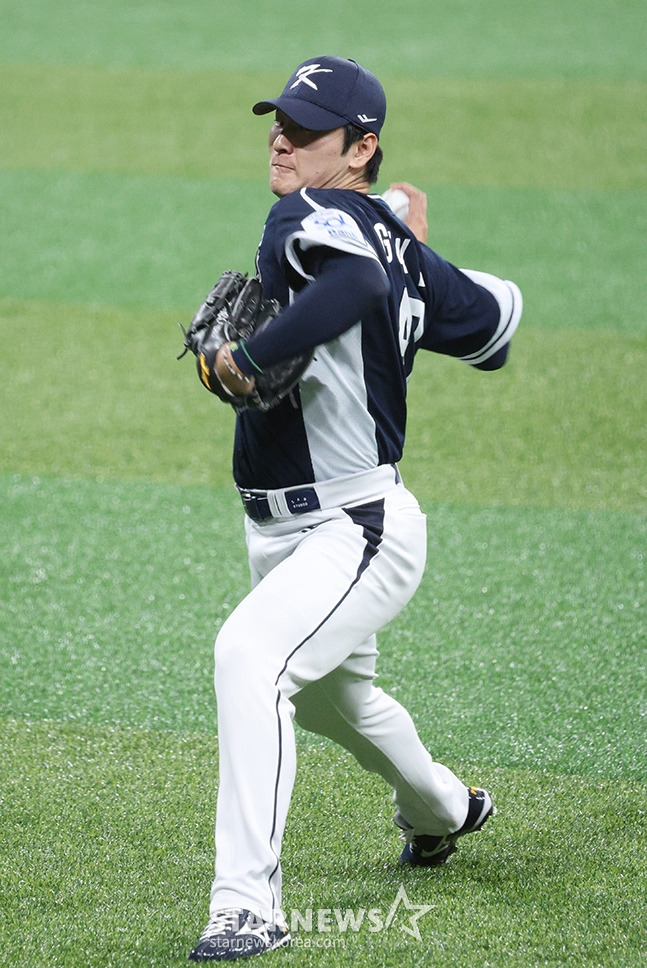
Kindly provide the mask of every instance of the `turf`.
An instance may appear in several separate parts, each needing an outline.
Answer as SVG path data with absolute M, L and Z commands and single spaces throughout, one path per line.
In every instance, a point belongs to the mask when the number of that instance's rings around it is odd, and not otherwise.
M 647 180 L 642 149 L 647 131 L 646 82 L 625 81 L 520 79 L 395 78 L 389 82 L 389 123 L 383 139 L 387 169 L 406 145 L 406 162 L 412 177 L 428 184 L 525 185 L 560 188 L 645 188 Z M 0 158 L 7 167 L 173 174 L 183 177 L 208 177 L 213 173 L 219 145 L 235 129 L 238 135 L 218 164 L 219 180 L 260 177 L 265 159 L 246 150 L 262 123 L 248 111 L 241 116 L 240 105 L 258 100 L 260 90 L 276 87 L 274 75 L 217 70 L 194 72 L 124 68 L 110 72 L 108 85 L 105 70 L 95 67 L 65 67 L 54 72 L 45 65 L 1 66 L 0 119 L 14 134 L 0 145 Z M 417 126 L 444 133 L 442 138 L 411 139 L 408 105 L 415 102 Z
M 492 507 L 428 504 L 429 566 L 418 595 L 382 638 L 382 674 L 388 691 L 404 696 L 425 738 L 439 755 L 451 758 L 456 747 L 491 765 L 641 779 L 644 766 L 639 711 L 646 687 L 639 622 L 644 609 L 646 521 L 640 514 Z M 0 681 L 0 706 L 14 719 L 70 721 L 195 732 L 213 729 L 210 641 L 246 586 L 247 576 L 239 510 L 233 489 L 32 478 L 17 475 L 2 479 L 4 560 L 0 573 L 12 639 L 2 651 L 6 674 Z M 433 714 L 430 718 L 428 682 L 434 682 Z M 220 566 L 226 546 L 226 569 Z
M 436 0 L 433 7 L 417 2 L 400 5 L 395 16 L 391 5 L 371 6 L 364 0 L 349 4 L 343 0 L 331 0 L 326 6 L 307 0 L 296 9 L 290 4 L 240 0 L 217 8 L 208 0 L 190 0 L 179 7 L 170 1 L 64 0 L 58 6 L 56 20 L 49 20 L 50 8 L 46 0 L 2 0 L 5 28 L 0 43 L 1 58 L 8 63 L 28 63 L 102 65 L 107 67 L 136 66 L 154 70 L 161 64 L 180 70 L 220 67 L 248 72 L 270 70 L 283 79 L 286 64 L 330 50 L 365 61 L 369 67 L 379 60 L 395 75 L 553 77 L 647 78 L 644 53 L 647 30 L 641 0 L 624 0 L 619 4 L 603 0 L 546 0 L 541 6 L 529 0 L 520 0 L 512 7 L 504 0 L 494 0 L 486 6 L 467 0 Z M 245 36 L 241 38 L 240 25 L 245 23 Z
M 315 907 L 314 925 L 325 930 L 301 930 L 299 946 L 271 958 L 287 966 L 354 963 L 395 967 L 412 958 L 418 965 L 471 964 L 477 949 L 482 963 L 499 968 L 509 965 L 639 966 L 644 932 L 640 911 L 625 888 L 645 869 L 639 784 L 602 780 L 584 785 L 581 778 L 511 770 L 487 770 L 506 818 L 461 847 L 461 860 L 436 871 L 400 872 L 394 860 L 398 846 L 384 793 L 377 782 L 327 744 L 301 750 L 291 826 L 285 840 L 285 868 L 292 905 L 305 920 Z M 13 955 L 4 943 L 0 964 L 37 963 L 96 966 L 179 965 L 185 963 L 187 942 L 203 919 L 211 862 L 211 831 L 217 752 L 214 738 L 199 734 L 47 723 L 7 724 L 0 757 L 4 775 L 3 839 L 22 848 L 8 853 L 3 869 L 3 890 L 13 899 L 4 926 L 21 950 Z M 386 931 L 337 927 L 351 911 L 357 921 L 363 911 L 373 911 L 373 927 L 384 921 L 401 885 L 411 905 L 431 906 L 418 923 L 424 940 L 417 942 L 404 930 L 410 923 L 404 908 Z M 620 816 L 624 835 L 616 836 Z
M 382 180 L 411 179 L 429 194 L 430 242 L 452 261 L 509 276 L 524 290 L 525 313 L 508 366 L 498 374 L 477 374 L 448 359 L 419 358 L 411 384 L 408 444 L 401 469 L 428 517 L 429 560 L 419 594 L 381 636 L 380 683 L 405 703 L 431 751 L 461 775 L 492 789 L 500 813 L 443 868 L 425 873 L 400 871 L 388 790 L 332 745 L 298 733 L 299 772 L 285 843 L 285 907 L 302 921 L 294 948 L 266 958 L 287 965 L 428 966 L 639 968 L 646 949 L 645 751 L 647 486 L 645 265 L 646 245 L 647 24 L 642 3 L 440 0 L 399 5 L 286 3 L 60 0 L 55 11 L 42 0 L 0 0 L 0 230 L 0 401 L 0 821 L 0 967 L 44 963 L 55 968 L 180 965 L 205 921 L 211 876 L 218 749 L 212 681 L 212 640 L 248 583 L 240 511 L 230 480 L 232 415 L 206 394 L 180 350 L 180 329 L 223 268 L 250 269 L 268 205 L 262 122 L 250 115 L 249 104 L 280 87 L 293 64 L 323 49 L 356 57 L 381 74 L 389 97 Z M 403 886 L 408 902 L 386 928 L 387 913 Z M 417 910 L 420 940 L 410 931 Z

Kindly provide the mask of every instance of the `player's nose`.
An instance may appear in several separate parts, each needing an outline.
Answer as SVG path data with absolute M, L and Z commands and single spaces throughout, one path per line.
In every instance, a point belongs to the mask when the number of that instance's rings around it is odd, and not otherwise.
M 291 152 L 293 149 L 293 144 L 286 135 L 284 131 L 279 129 L 276 134 L 271 144 L 271 146 L 275 151 L 283 153 Z

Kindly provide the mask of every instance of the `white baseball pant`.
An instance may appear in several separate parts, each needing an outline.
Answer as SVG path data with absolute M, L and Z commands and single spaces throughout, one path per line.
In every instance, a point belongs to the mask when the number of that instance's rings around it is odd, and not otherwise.
M 219 778 L 216 825 L 216 863 L 210 908 L 211 914 L 229 907 L 245 907 L 268 921 L 281 920 L 281 844 L 295 777 L 296 758 L 293 718 L 306 729 L 331 738 L 353 754 L 362 766 L 381 775 L 392 788 L 396 806 L 417 833 L 444 834 L 457 830 L 467 817 L 468 795 L 465 785 L 446 767 L 434 761 L 421 743 L 408 711 L 374 684 L 377 651 L 375 633 L 397 615 L 414 593 L 422 577 L 426 555 L 426 520 L 416 501 L 389 466 L 361 476 L 364 499 L 345 506 L 342 494 L 358 495 L 357 483 L 343 482 L 326 490 L 328 500 L 338 491 L 338 507 L 256 523 L 246 518 L 246 532 L 253 589 L 226 620 L 216 640 L 215 684 L 218 710 Z

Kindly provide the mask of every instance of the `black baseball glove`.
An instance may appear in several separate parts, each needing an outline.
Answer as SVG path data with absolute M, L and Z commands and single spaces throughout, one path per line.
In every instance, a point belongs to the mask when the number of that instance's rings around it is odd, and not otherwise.
M 223 273 L 192 320 L 188 330 L 184 330 L 184 349 L 177 359 L 182 358 L 189 349 L 196 357 L 198 374 L 204 386 L 238 411 L 253 409 L 265 412 L 281 401 L 296 385 L 312 358 L 312 350 L 290 358 L 254 373 L 254 388 L 250 394 L 233 395 L 223 386 L 215 371 L 216 354 L 224 343 L 246 339 L 254 332 L 270 326 L 282 308 L 277 301 L 264 298 L 260 282 L 257 277 L 248 278 L 246 274 L 228 270 Z

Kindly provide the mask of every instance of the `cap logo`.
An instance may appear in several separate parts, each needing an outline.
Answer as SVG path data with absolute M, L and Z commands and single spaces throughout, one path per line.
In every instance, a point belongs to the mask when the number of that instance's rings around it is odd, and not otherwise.
M 376 117 L 369 117 L 364 114 L 358 114 L 357 116 L 359 121 L 364 124 L 374 122 L 378 120 Z
M 320 64 L 311 64 L 300 68 L 297 72 L 297 80 L 291 85 L 290 90 L 294 89 L 301 83 L 305 83 L 313 89 L 318 90 L 317 85 L 311 79 L 311 75 L 319 73 L 332 73 L 332 69 L 321 68 Z

